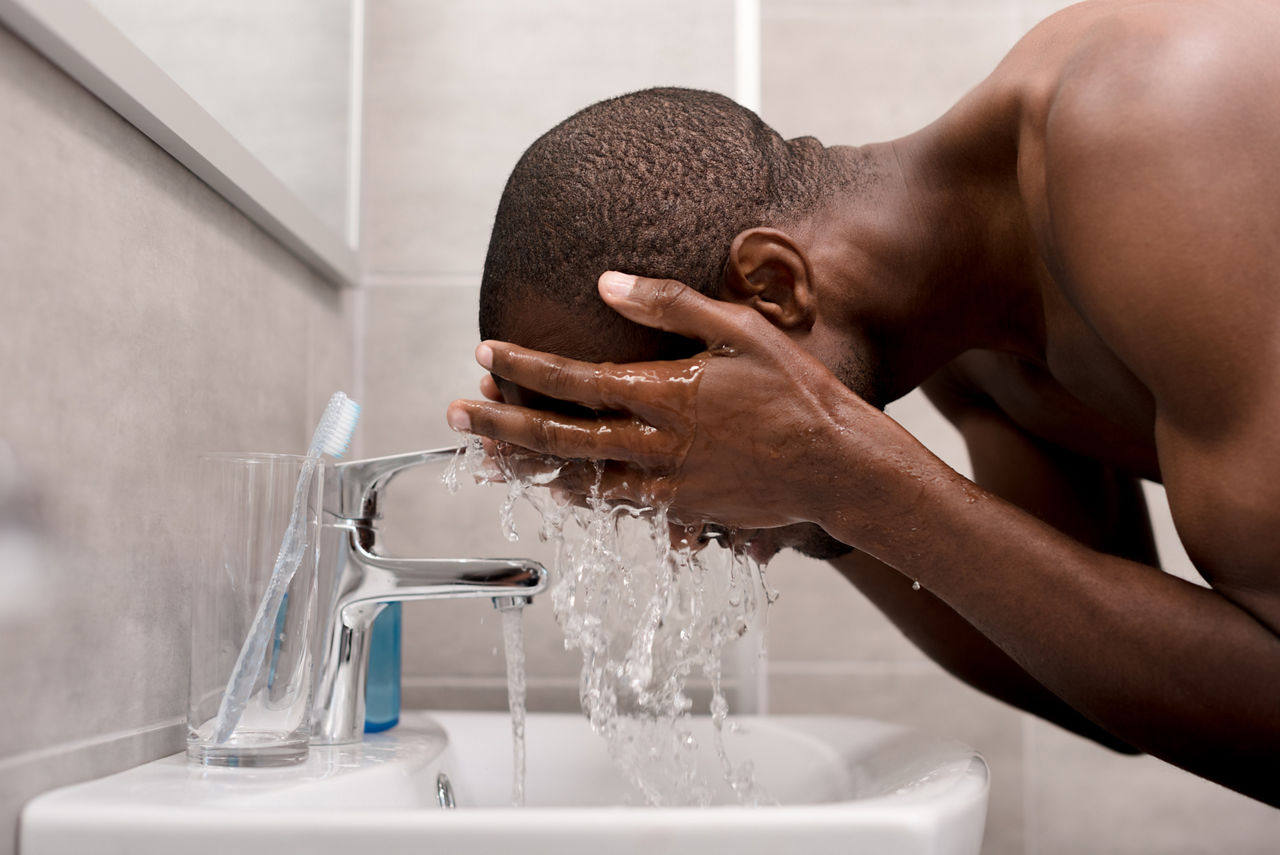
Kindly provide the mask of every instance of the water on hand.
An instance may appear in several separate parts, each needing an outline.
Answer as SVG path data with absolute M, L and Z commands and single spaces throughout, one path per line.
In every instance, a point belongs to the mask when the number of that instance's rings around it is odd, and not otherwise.
M 734 764 L 724 746 L 724 725 L 729 709 L 722 685 L 721 664 L 726 646 L 746 633 L 768 601 L 760 567 L 748 557 L 713 544 L 701 550 L 670 544 L 666 508 L 612 505 L 596 497 L 583 507 L 555 502 L 547 491 L 530 489 L 555 478 L 554 468 L 535 480 L 515 478 L 510 472 L 499 473 L 509 489 L 499 520 L 509 538 L 516 539 L 512 508 L 523 497 L 541 513 L 540 538 L 555 545 L 553 609 L 567 648 L 581 651 L 580 700 L 594 731 L 606 740 L 611 758 L 650 805 L 706 805 L 715 790 L 698 768 L 699 746 L 688 723 L 693 704 L 687 690 L 689 678 L 698 674 L 710 684 L 714 747 L 724 779 L 740 803 L 754 804 L 769 800 L 754 783 L 750 761 Z M 478 442 L 472 442 L 460 466 L 481 481 L 496 475 Z M 446 483 L 457 484 L 456 468 L 446 475 Z

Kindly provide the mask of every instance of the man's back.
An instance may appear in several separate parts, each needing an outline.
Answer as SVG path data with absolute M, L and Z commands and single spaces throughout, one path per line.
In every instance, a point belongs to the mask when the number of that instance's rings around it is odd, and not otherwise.
M 1009 98 L 1018 108 L 1017 178 L 1027 217 L 1026 238 L 1036 253 L 1027 273 L 1037 278 L 1044 298 L 1043 361 L 981 351 L 968 352 L 929 385 L 930 394 L 960 423 L 967 405 L 997 410 L 1018 430 L 1131 475 L 1168 481 L 1175 520 L 1206 575 L 1219 584 L 1258 585 L 1245 552 L 1224 542 L 1226 520 L 1204 504 L 1267 496 L 1280 475 L 1280 462 L 1266 438 L 1266 427 L 1280 417 L 1276 318 L 1280 287 L 1280 171 L 1272 167 L 1280 145 L 1280 10 L 1268 3 L 1175 3 L 1089 3 L 1071 8 L 1039 25 L 943 124 L 967 133 L 966 122 L 990 121 L 992 105 Z M 1273 626 L 1280 626 L 1276 605 L 1257 603 Z

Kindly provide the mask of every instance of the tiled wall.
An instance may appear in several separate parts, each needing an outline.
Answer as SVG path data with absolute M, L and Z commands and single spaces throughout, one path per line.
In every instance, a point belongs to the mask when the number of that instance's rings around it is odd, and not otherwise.
M 325 283 L 140 133 L 6 30 L 0 27 L 0 426 L 0 439 L 21 471 L 21 513 L 38 527 L 41 550 L 18 566 L 11 550 L 0 563 L 0 854 L 12 853 L 16 815 L 25 799 L 54 786 L 90 778 L 182 749 L 188 651 L 187 611 L 192 533 L 196 525 L 190 470 L 195 454 L 205 450 L 294 451 L 304 447 L 329 393 L 353 381 L 352 297 Z M 11 476 L 11 463 L 0 449 L 0 484 Z
M 474 364 L 476 293 L 490 222 L 506 175 L 524 147 L 546 128 L 593 100 L 649 85 L 680 84 L 733 93 L 732 2 L 599 2 L 559 0 L 530 3 L 371 0 L 368 13 L 364 252 L 366 266 L 367 452 L 382 453 L 453 443 L 442 410 L 453 397 L 474 396 L 480 372 Z M 770 581 L 783 595 L 769 615 L 768 706 L 773 713 L 848 713 L 901 721 L 962 738 L 982 750 L 994 772 L 985 852 L 993 854 L 1269 852 L 1280 837 L 1280 814 L 1152 760 L 1117 757 L 974 692 L 933 666 L 828 566 L 787 554 L 770 565 Z M 1054 0 L 762 0 L 762 115 L 785 135 L 813 134 L 826 142 L 859 143 L 891 138 L 929 123 L 987 74 L 1023 32 L 1064 3 Z M 506 698 L 498 623 L 487 602 L 413 606 L 406 611 L 406 702 L 413 706 L 502 708 Z M 549 557 L 525 517 L 523 541 L 508 545 L 498 533 L 496 492 L 476 489 L 451 498 L 439 484 L 439 473 L 416 472 L 394 483 L 386 509 L 391 542 L 405 553 Z M 529 613 L 530 704 L 537 709 L 574 709 L 577 659 L 563 651 L 546 602 Z M 918 395 L 890 407 L 890 413 L 962 472 L 968 465 L 959 438 Z M 1189 573 L 1157 489 L 1150 492 L 1166 564 Z

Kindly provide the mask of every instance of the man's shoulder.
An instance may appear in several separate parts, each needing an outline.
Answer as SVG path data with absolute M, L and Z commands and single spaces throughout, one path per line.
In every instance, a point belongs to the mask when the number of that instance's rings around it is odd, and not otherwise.
M 1048 18 L 1031 31 L 1011 54 L 1013 73 L 1022 79 L 1029 114 L 1049 141 L 1062 145 L 1103 135 L 1110 141 L 1124 137 L 1137 144 L 1161 145 L 1163 137 L 1191 124 L 1199 126 L 1258 111 L 1275 90 L 1264 83 L 1280 83 L 1280 65 L 1273 59 L 1280 48 L 1280 4 L 1247 0 L 1230 3 L 1190 0 L 1151 3 L 1104 0 L 1078 4 Z
M 1243 381 L 1239 364 L 1269 339 L 1262 313 L 1240 312 L 1240 306 L 1272 307 L 1280 247 L 1267 237 L 1280 228 L 1280 179 L 1271 165 L 1280 146 L 1280 114 L 1274 108 L 1274 92 L 1280 89 L 1280 64 L 1273 60 L 1280 45 L 1280 7 L 1248 3 L 1176 2 L 1134 5 L 1098 21 L 1075 49 L 1075 59 L 1065 64 L 1044 122 L 1043 161 L 1046 260 L 1064 295 L 1097 336 L 1154 395 L 1163 416 L 1189 422 L 1239 405 L 1232 396 L 1254 385 Z

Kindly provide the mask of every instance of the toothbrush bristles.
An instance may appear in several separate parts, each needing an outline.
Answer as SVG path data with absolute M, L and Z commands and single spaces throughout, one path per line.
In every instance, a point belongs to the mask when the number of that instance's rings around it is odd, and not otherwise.
M 313 436 L 311 447 L 312 457 L 324 452 L 335 458 L 341 457 L 346 451 L 353 435 L 360 412 L 360 406 L 341 392 L 336 392 L 331 398 Z

